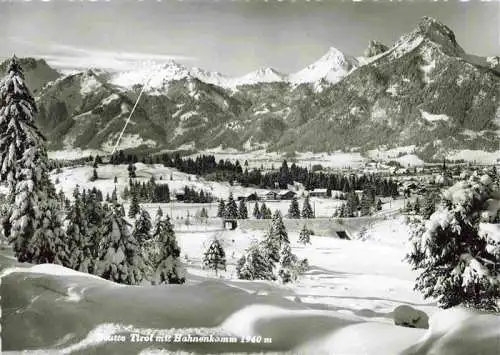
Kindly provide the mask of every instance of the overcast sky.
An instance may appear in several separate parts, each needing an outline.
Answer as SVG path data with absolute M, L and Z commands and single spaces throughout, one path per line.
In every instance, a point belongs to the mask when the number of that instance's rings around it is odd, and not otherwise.
M 64 0 L 44 2 L 35 0 L 26 2 L 0 2 L 0 58 L 13 55 L 45 57 L 50 64 L 60 68 L 92 66 L 120 70 L 129 68 L 132 63 L 149 59 L 159 61 L 173 59 L 190 67 L 195 66 L 236 76 L 267 66 L 286 73 L 297 71 L 318 59 L 332 46 L 354 56 L 361 56 L 371 38 L 391 45 L 403 34 L 412 30 L 424 15 L 432 16 L 449 26 L 455 32 L 457 40 L 467 52 L 483 56 L 500 55 L 500 2 L 407 0 L 402 2 L 378 1 L 341 1 L 271 0 L 231 1 L 227 0 L 139 1 L 114 0 L 93 2 Z

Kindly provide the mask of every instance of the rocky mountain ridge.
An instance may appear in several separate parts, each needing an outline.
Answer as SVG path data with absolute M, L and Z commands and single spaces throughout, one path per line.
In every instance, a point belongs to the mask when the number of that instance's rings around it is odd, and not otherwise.
M 364 150 L 374 149 L 381 145 L 397 146 L 417 145 L 417 155 L 432 157 L 454 149 L 499 150 L 500 116 L 500 74 L 497 60 L 469 55 L 460 47 L 451 29 L 432 18 L 424 17 L 414 30 L 403 35 L 391 48 L 377 42 L 370 43 L 367 51 L 370 56 L 354 58 L 332 48 L 319 60 L 295 74 L 287 75 L 267 67 L 237 79 L 195 68 L 190 69 L 173 62 L 158 66 L 149 66 L 129 73 L 109 73 L 91 70 L 71 75 L 46 78 L 37 75 L 36 95 L 40 111 L 39 122 L 53 149 L 89 148 L 109 150 L 121 129 L 143 85 L 147 81 L 147 88 L 128 127 L 122 148 L 144 145 L 153 149 L 175 149 L 182 146 L 203 149 L 221 146 L 242 149 L 265 148 L 278 151 L 327 151 L 359 149 Z M 42 89 L 40 82 L 48 83 Z

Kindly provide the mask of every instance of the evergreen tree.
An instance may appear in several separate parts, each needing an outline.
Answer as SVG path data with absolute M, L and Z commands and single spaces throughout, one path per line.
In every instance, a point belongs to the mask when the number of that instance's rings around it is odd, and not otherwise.
M 307 219 L 314 218 L 314 213 L 309 201 L 309 197 L 307 195 L 304 201 L 302 212 L 302 217 Z
M 85 217 L 87 225 L 86 229 L 87 233 L 88 243 L 92 260 L 96 260 L 98 257 L 98 251 L 100 240 L 102 239 L 103 227 L 103 221 L 106 214 L 102 205 L 93 195 L 87 196 L 82 193 L 81 197 L 83 214 Z M 90 273 L 94 273 L 95 269 L 93 264 L 90 264 Z
M 297 257 L 292 253 L 291 248 L 289 243 L 284 243 L 281 248 L 280 252 L 278 272 L 278 276 L 279 280 L 283 283 L 288 283 L 297 280 L 297 274 L 295 268 L 297 261 Z
M 131 204 L 130 204 L 128 216 L 130 218 L 135 218 L 135 217 L 140 211 L 140 206 L 138 201 L 137 194 L 134 190 L 132 193 L 132 195 Z
M 201 210 L 200 214 L 200 218 L 207 219 L 208 217 L 208 213 L 205 207 L 204 206 Z
M 256 201 L 254 206 L 253 213 L 253 217 L 256 219 L 260 219 L 261 217 L 261 211 L 259 209 L 258 201 L 257 203 Z
M 139 243 L 129 231 L 129 226 L 123 216 L 121 216 L 117 205 L 106 215 L 103 225 L 104 229 L 102 239 L 99 245 L 99 251 L 96 274 L 105 279 L 119 283 L 134 285 L 141 283 L 147 277 L 146 273 L 147 269 Z
M 134 164 L 130 163 L 128 166 L 129 179 L 137 178 L 136 177 L 136 168 Z
M 413 211 L 414 209 L 415 214 L 419 214 L 421 209 L 420 201 L 421 200 L 417 197 L 413 206 Z
M 23 72 L 15 56 L 8 67 L 7 74 L 0 82 L 0 182 L 6 182 L 8 190 L 8 211 L 3 220 L 3 233 L 13 245 L 14 254 L 20 262 L 45 262 L 42 260 L 53 260 L 51 262 L 63 262 L 65 250 L 60 250 L 64 237 L 59 216 L 56 193 L 55 188 L 48 175 L 48 160 L 45 144 L 45 139 L 36 126 L 35 122 L 37 111 L 35 101 L 24 82 Z
M 40 218 L 40 225 L 34 231 L 33 237 L 28 242 L 27 254 L 31 263 L 39 264 L 46 263 L 53 263 L 69 267 L 70 263 L 70 256 L 68 248 L 68 241 L 67 236 L 62 227 L 61 219 L 58 212 L 58 208 L 56 200 L 52 199 L 40 202 L 39 206 Z
M 260 245 L 254 242 L 250 246 L 242 257 L 238 261 L 236 268 L 237 275 L 239 279 L 250 280 L 274 280 L 276 279 L 273 272 L 274 264 L 272 260 L 267 257 L 267 253 L 265 249 L 263 250 Z
M 299 219 L 300 217 L 300 211 L 298 202 L 296 197 L 293 197 L 293 198 L 290 204 L 288 212 L 288 217 L 292 219 Z
M 228 200 L 225 211 L 224 217 L 227 219 L 237 219 L 238 217 L 238 208 L 235 201 L 234 200 L 233 195 L 234 194 L 230 193 L 228 199 Z
M 271 219 L 272 217 L 272 213 L 270 209 L 268 208 L 267 207 L 264 202 L 263 202 L 261 206 L 261 214 L 263 219 Z
M 238 218 L 241 219 L 248 219 L 248 212 L 244 198 L 239 201 L 238 212 Z
M 415 288 L 423 293 L 426 298 L 432 297 L 438 300 L 438 304 L 445 309 L 461 304 L 473 308 L 498 311 L 498 302 L 500 298 L 500 245 L 490 237 L 479 232 L 480 214 L 487 209 L 488 202 L 493 196 L 489 178 L 482 178 L 478 181 L 473 179 L 467 182 L 463 181 L 459 182 L 443 193 L 443 203 L 438 210 L 431 215 L 429 221 L 423 220 L 414 224 L 411 240 L 412 244 L 412 251 L 407 255 L 407 259 L 415 270 L 419 271 Z
M 113 190 L 110 201 L 114 203 L 117 203 L 118 201 L 116 188 L 116 186 Z
M 123 204 L 117 204 L 119 209 L 119 214 L 121 217 L 125 217 L 126 215 L 125 210 Z
M 163 216 L 163 212 L 161 208 L 162 207 L 158 207 L 157 211 L 156 212 L 155 219 L 155 223 L 156 223 L 161 220 Z
M 370 199 L 368 195 L 365 191 L 363 191 L 361 200 L 360 205 L 360 215 L 362 216 L 366 216 L 370 215 L 370 205 L 371 207 Z
M 75 270 L 83 272 L 90 273 L 92 269 L 93 261 L 90 249 L 89 240 L 87 236 L 88 232 L 86 216 L 84 214 L 84 208 L 83 203 L 80 198 L 80 194 L 78 188 L 75 188 L 73 195 L 74 200 L 66 217 L 68 223 L 66 231 L 68 238 L 68 248 L 70 255 L 70 260 L 69 267 Z
M 225 216 L 225 203 L 223 199 L 220 199 L 219 202 L 218 206 L 217 217 L 222 218 Z
M 277 209 L 273 216 L 272 222 L 266 237 L 263 241 L 263 245 L 272 261 L 279 262 L 279 253 L 283 244 L 285 243 L 290 244 L 288 236 L 280 211 Z
M 430 216 L 435 212 L 436 208 L 436 199 L 433 193 L 427 193 L 423 201 L 422 207 L 421 210 L 422 217 L 425 219 L 429 219 Z
M 152 225 L 151 218 L 149 214 L 145 209 L 141 209 L 138 217 L 135 222 L 133 235 L 141 247 L 145 241 L 151 238 L 150 234 L 152 229 Z
M 226 270 L 226 259 L 225 252 L 222 245 L 218 239 L 214 238 L 211 242 L 207 249 L 204 253 L 203 261 L 203 265 L 208 268 L 215 271 L 216 277 L 219 269 Z
M 92 181 L 96 181 L 98 178 L 98 174 L 96 168 L 93 169 L 93 174 L 91 180 Z
M 153 259 L 152 265 L 153 273 L 152 280 L 153 284 L 181 284 L 185 283 L 185 270 L 180 261 L 181 250 L 177 243 L 174 230 L 173 229 L 168 216 L 164 219 L 157 221 L 154 231 L 152 240 L 155 246 L 156 255 Z
M 357 214 L 358 204 L 358 200 L 356 192 L 352 191 L 347 194 L 347 195 L 344 213 L 345 212 L 344 218 L 345 217 L 353 217 Z
M 311 244 L 310 239 L 311 232 L 309 230 L 306 226 L 305 223 L 304 225 L 300 232 L 298 242 L 305 245 L 307 244 Z
M 377 211 L 381 211 L 382 209 L 382 202 L 379 198 L 376 203 L 376 209 Z

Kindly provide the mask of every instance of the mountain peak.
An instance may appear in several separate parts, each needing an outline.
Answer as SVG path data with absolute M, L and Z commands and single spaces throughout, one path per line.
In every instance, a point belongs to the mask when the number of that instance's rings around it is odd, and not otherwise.
M 330 47 L 326 53 L 318 60 L 304 69 L 294 74 L 290 75 L 290 81 L 297 84 L 309 82 L 316 82 L 323 79 L 331 83 L 335 83 L 341 80 L 352 69 L 359 66 L 359 64 L 356 58 L 346 55 L 335 47 Z
M 426 36 L 434 40 L 438 39 L 445 39 L 449 41 L 456 46 L 458 45 L 453 31 L 447 26 L 434 18 L 428 16 L 424 16 L 419 22 L 417 27 L 417 31 Z
M 400 56 L 417 48 L 420 44 L 425 43 L 439 49 L 444 53 L 451 56 L 460 57 L 464 55 L 465 51 L 460 47 L 456 41 L 455 35 L 451 29 L 437 20 L 429 16 L 425 16 L 420 20 L 415 29 L 411 32 L 402 36 L 393 46 L 394 51 L 394 55 Z

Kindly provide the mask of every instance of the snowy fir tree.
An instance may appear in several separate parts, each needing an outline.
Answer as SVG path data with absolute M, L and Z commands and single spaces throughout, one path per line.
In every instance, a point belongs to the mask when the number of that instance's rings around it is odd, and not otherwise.
M 265 203 L 263 202 L 261 206 L 261 215 L 263 219 L 271 219 L 272 217 L 272 213 L 270 209 L 268 208 L 267 207 Z
M 133 234 L 134 238 L 136 239 L 141 247 L 143 243 L 151 238 L 152 223 L 151 218 L 149 214 L 145 209 L 141 209 L 136 219 L 134 227 Z
M 444 192 L 442 196 L 442 204 L 428 219 L 414 224 L 411 238 L 412 248 L 407 258 L 413 268 L 419 272 L 416 282 L 415 289 L 420 290 L 426 298 L 431 297 L 437 299 L 439 305 L 444 308 L 448 308 L 461 304 L 472 308 L 498 311 L 498 302 L 500 298 L 500 248 L 499 243 L 480 230 L 480 216 L 488 204 L 499 191 L 493 192 L 491 188 L 491 178 L 487 176 L 480 177 L 473 177 L 468 181 L 460 181 Z
M 289 243 L 284 243 L 281 248 L 280 253 L 278 271 L 278 279 L 283 283 L 288 283 L 296 280 L 298 275 L 296 271 L 297 257 L 292 253 L 291 248 Z
M 248 219 L 248 212 L 244 198 L 239 201 L 238 212 L 238 219 Z
M 137 193 L 134 188 L 134 191 L 132 191 L 132 196 L 131 203 L 129 208 L 128 217 L 131 218 L 135 218 L 136 216 L 140 211 L 140 206 L 138 200 Z
M 158 221 L 155 226 L 152 239 L 156 255 L 154 257 L 151 264 L 153 273 L 152 278 L 152 283 L 156 285 L 163 284 L 183 284 L 185 281 L 185 270 L 180 260 L 181 250 L 177 243 L 174 231 L 168 216 L 167 217 Z
M 301 214 L 300 211 L 299 204 L 296 197 L 293 197 L 293 198 L 290 204 L 288 212 L 288 218 L 295 219 L 299 219 Z
M 372 205 L 369 195 L 366 193 L 368 192 L 363 191 L 360 203 L 360 215 L 363 216 L 369 216 L 371 212 L 371 203 Z
M 92 176 L 90 180 L 92 182 L 98 180 L 98 175 L 96 167 L 95 169 L 94 167 Z
M 218 238 L 213 238 L 207 249 L 204 253 L 203 258 L 203 263 L 204 267 L 215 271 L 215 275 L 218 276 L 218 270 L 222 269 L 222 270 L 226 271 L 226 257 L 225 252 L 221 243 Z
M 73 194 L 74 200 L 66 217 L 68 224 L 66 230 L 68 238 L 68 248 L 70 255 L 70 261 L 69 268 L 83 272 L 90 273 L 92 269 L 93 261 L 90 249 L 89 240 L 87 236 L 88 232 L 86 216 L 84 214 L 84 208 L 78 188 L 76 188 Z
M 305 224 L 304 223 L 303 227 L 300 232 L 298 242 L 305 245 L 307 244 L 311 244 L 310 237 L 311 233 L 309 229 L 307 228 Z
M 226 211 L 225 203 L 223 199 L 220 199 L 219 201 L 217 213 L 217 217 L 222 218 L 225 216 L 225 209 Z
M 310 204 L 309 198 L 307 195 L 303 203 L 302 216 L 302 217 L 307 219 L 314 218 L 314 213 L 312 208 Z
M 59 238 L 63 238 L 58 210 L 57 198 L 55 188 L 48 176 L 48 160 L 45 144 L 45 139 L 36 126 L 35 121 L 37 113 L 35 102 L 25 83 L 22 70 L 15 56 L 10 63 L 6 75 L 0 82 L 0 182 L 6 182 L 8 190 L 8 204 L 9 208 L 3 224 L 3 231 L 5 235 L 12 244 L 15 255 L 20 262 L 39 262 L 43 260 L 58 260 L 64 256 L 56 257 L 54 248 L 59 248 Z
M 238 261 L 236 268 L 237 277 L 240 279 L 249 280 L 275 280 L 276 278 L 274 274 L 274 263 L 268 256 L 266 251 L 258 243 L 253 242 L 242 257 Z
M 423 201 L 421 209 L 421 214 L 424 219 L 429 219 L 430 216 L 435 212 L 436 208 L 436 198 L 434 194 L 432 193 L 427 193 Z
M 260 219 L 261 217 L 261 212 L 259 208 L 258 202 L 255 202 L 255 203 L 254 207 L 253 212 L 252 214 L 255 219 Z
M 69 267 L 70 265 L 70 254 L 68 248 L 68 241 L 67 236 L 62 226 L 61 218 L 58 211 L 57 201 L 53 199 L 48 199 L 39 202 L 40 221 L 27 245 L 26 255 L 31 263 L 39 264 L 46 263 L 53 263 Z
M 235 201 L 234 200 L 233 195 L 234 194 L 230 193 L 228 199 L 228 201 L 226 205 L 224 216 L 227 219 L 237 219 L 238 217 L 238 208 Z
M 208 214 L 207 209 L 204 207 L 203 206 L 200 212 L 200 218 L 205 219 L 207 219 L 209 217 Z
M 119 283 L 134 285 L 140 284 L 146 277 L 147 269 L 139 243 L 130 232 L 128 224 L 118 210 L 118 206 L 114 206 L 114 208 L 107 214 L 103 224 L 104 228 L 102 239 L 99 246 L 99 256 L 97 264 L 96 274 L 105 279 Z
M 116 189 L 116 185 L 115 188 L 114 188 L 112 193 L 110 199 L 111 202 L 116 203 L 118 202 L 117 192 Z
M 156 210 L 155 221 L 154 219 L 155 223 L 156 223 L 162 219 L 163 215 L 163 211 L 160 206 L 159 208 L 158 206 L 157 212 Z
M 421 210 L 420 198 L 419 200 L 418 196 L 415 201 L 413 206 L 413 210 L 415 213 L 416 214 L 420 214 Z
M 277 209 L 273 216 L 272 222 L 268 232 L 263 242 L 263 246 L 268 252 L 269 256 L 273 261 L 278 262 L 279 260 L 279 253 L 281 249 L 283 244 L 290 244 L 288 236 L 280 211 Z

